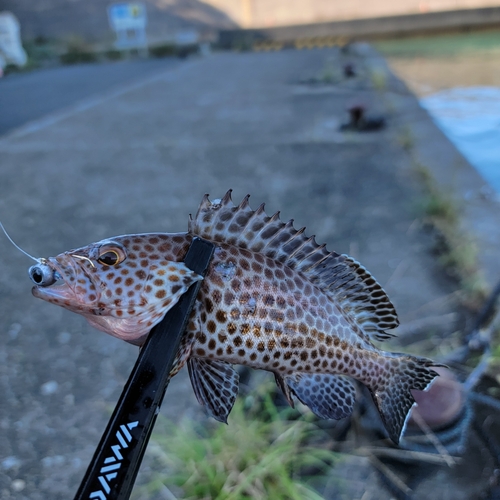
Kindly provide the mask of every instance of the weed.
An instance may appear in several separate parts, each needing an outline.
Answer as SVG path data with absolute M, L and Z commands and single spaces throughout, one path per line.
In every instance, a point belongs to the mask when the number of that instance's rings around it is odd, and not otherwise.
M 380 68 L 372 68 L 370 71 L 370 79 L 374 89 L 380 92 L 385 91 L 387 87 L 387 72 Z
M 175 425 L 162 419 L 158 421 L 156 430 L 152 437 L 149 450 L 164 473 L 153 473 L 148 483 L 139 488 L 139 499 L 145 499 L 167 487 L 171 489 L 180 488 L 182 498 L 196 499 L 201 498 L 218 500 L 259 498 L 320 500 L 321 496 L 308 486 L 304 475 L 308 469 L 316 472 L 328 470 L 338 458 L 337 454 L 324 448 L 319 436 L 322 432 L 312 423 L 302 419 L 292 421 L 286 417 L 290 409 L 279 411 L 269 397 L 269 386 L 259 389 L 261 404 L 256 404 L 254 398 L 238 398 L 230 416 L 228 427 L 218 423 L 202 429 L 191 421 Z
M 335 67 L 332 61 L 327 61 L 318 78 L 319 82 L 327 84 L 331 84 L 336 82 L 340 79 L 338 72 Z
M 464 295 L 464 302 L 471 307 L 475 308 L 484 301 L 487 293 L 487 287 L 479 271 L 477 261 L 478 250 L 477 246 L 469 234 L 465 233 L 460 226 L 460 209 L 456 200 L 450 193 L 445 191 L 438 186 L 427 166 L 414 162 L 414 167 L 425 188 L 425 194 L 421 201 L 421 210 L 425 216 L 425 222 L 434 228 L 436 232 L 436 250 L 439 254 L 439 260 L 449 274 L 459 282 Z
M 176 55 L 176 48 L 174 44 L 170 43 L 165 43 L 163 44 L 154 46 L 149 48 L 149 54 L 154 57 L 160 58 L 173 56 Z
M 119 50 L 114 49 L 110 49 L 106 51 L 105 54 L 106 59 L 114 61 L 117 60 L 119 60 L 123 58 L 123 53 Z
M 61 54 L 60 59 L 63 64 L 67 64 L 88 63 L 93 62 L 97 60 L 97 55 L 93 50 L 82 38 L 74 36 L 68 40 L 65 53 Z
M 397 138 L 397 140 L 400 145 L 404 150 L 409 152 L 413 149 L 414 145 L 414 138 L 411 130 L 410 127 L 406 126 L 400 132 Z

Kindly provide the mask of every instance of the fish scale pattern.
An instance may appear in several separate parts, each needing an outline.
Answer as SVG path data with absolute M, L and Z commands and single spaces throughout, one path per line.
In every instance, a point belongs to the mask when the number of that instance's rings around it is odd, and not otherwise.
M 279 374 L 289 374 L 296 370 L 311 373 L 327 370 L 336 373 L 354 372 L 359 378 L 366 377 L 362 362 L 363 350 L 372 350 L 373 346 L 361 337 L 353 324 L 343 316 L 333 302 L 318 288 L 310 284 L 306 278 L 283 264 L 257 253 L 231 245 L 221 244 L 216 251 L 207 278 L 202 285 L 198 316 L 200 331 L 192 348 L 192 355 L 203 358 L 219 359 L 236 364 L 247 364 L 256 368 L 270 369 Z M 219 270 L 233 268 L 231 277 Z

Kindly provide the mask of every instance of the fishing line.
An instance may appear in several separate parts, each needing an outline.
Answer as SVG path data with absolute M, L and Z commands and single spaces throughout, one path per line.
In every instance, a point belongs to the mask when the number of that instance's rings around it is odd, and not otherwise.
M 24 254 L 36 262 L 40 264 L 42 264 L 44 260 L 40 258 L 36 258 L 32 256 L 17 245 L 12 239 L 9 235 L 1 222 L 0 223 L 0 227 L 8 239 L 12 244 L 12 245 Z

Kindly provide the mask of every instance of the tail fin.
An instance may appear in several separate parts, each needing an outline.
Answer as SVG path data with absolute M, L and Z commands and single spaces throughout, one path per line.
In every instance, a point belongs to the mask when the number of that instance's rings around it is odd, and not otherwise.
M 372 396 L 389 436 L 394 443 L 398 444 L 406 425 L 410 410 L 415 403 L 410 389 L 426 390 L 437 375 L 439 374 L 429 368 L 443 366 L 428 359 L 404 354 L 391 353 L 391 358 L 383 375 L 383 383 L 378 387 L 371 387 Z

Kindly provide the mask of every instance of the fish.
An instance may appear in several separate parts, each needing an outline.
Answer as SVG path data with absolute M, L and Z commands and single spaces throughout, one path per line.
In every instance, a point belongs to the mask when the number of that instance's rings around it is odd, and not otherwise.
M 397 444 L 404 430 L 411 409 L 415 402 L 412 392 L 426 390 L 438 374 L 433 368 L 441 365 L 427 358 L 382 350 L 373 343 L 395 336 L 389 331 L 400 325 L 396 310 L 383 288 L 363 266 L 348 255 L 329 251 L 312 236 L 306 236 L 305 228 L 295 229 L 293 221 L 283 222 L 278 212 L 268 217 L 263 203 L 254 211 L 250 206 L 248 195 L 236 206 L 229 189 L 223 198 L 211 200 L 205 195 L 194 217 L 189 216 L 187 232 L 134 234 L 113 237 L 40 260 L 28 270 L 35 285 L 32 290 L 33 296 L 82 315 L 95 328 L 137 346 L 144 343 L 150 331 L 177 302 L 190 286 L 203 279 L 182 262 L 194 237 L 215 243 L 214 254 L 199 292 L 170 375 L 174 377 L 186 364 L 195 395 L 209 415 L 225 423 L 237 397 L 239 376 L 234 364 L 272 372 L 287 402 L 294 408 L 295 397 L 321 419 L 341 419 L 352 415 L 356 393 L 356 381 L 368 388 L 390 438 Z

